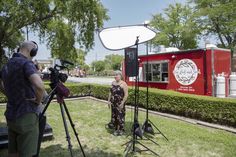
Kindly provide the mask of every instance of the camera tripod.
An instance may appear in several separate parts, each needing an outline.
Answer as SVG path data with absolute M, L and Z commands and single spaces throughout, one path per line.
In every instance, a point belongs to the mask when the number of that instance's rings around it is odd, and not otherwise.
M 136 47 L 136 53 L 135 51 L 137 57 L 135 63 L 135 68 L 134 68 L 136 72 L 135 78 L 134 101 L 135 105 L 134 106 L 134 121 L 132 129 L 132 139 L 123 145 L 126 145 L 126 147 L 124 151 L 124 155 L 125 157 L 127 156 L 129 152 L 135 153 L 138 152 L 149 151 L 153 153 L 154 155 L 159 156 L 158 154 L 149 148 L 139 141 L 138 137 L 142 139 L 143 137 L 143 131 L 138 121 L 138 117 L 139 99 L 139 81 L 138 58 L 138 46 L 139 38 L 138 36 L 135 43 Z M 139 149 L 134 145 L 138 144 L 145 148 L 144 150 Z M 156 142 L 147 137 L 147 140 L 149 140 L 154 143 L 158 145 Z
M 71 126 L 73 130 L 74 134 L 76 137 L 78 143 L 80 147 L 81 151 L 83 155 L 83 157 L 86 157 L 82 146 L 79 139 L 78 134 L 75 129 L 75 126 L 72 120 L 67 107 L 64 100 L 64 93 L 61 93 L 64 92 L 66 89 L 69 95 L 69 89 L 68 89 L 61 83 L 57 83 L 56 86 L 52 87 L 51 85 L 52 90 L 49 94 L 47 98 L 46 97 L 45 107 L 40 115 L 39 120 L 39 122 L 44 121 L 45 117 L 44 115 L 50 103 L 56 94 L 57 100 L 58 104 L 59 102 L 62 117 L 63 121 L 63 123 L 66 135 L 66 139 L 68 143 L 68 148 L 70 152 L 71 157 L 73 157 L 72 149 L 72 145 L 70 140 L 71 138 L 69 134 L 68 128 L 65 115 L 65 112 L 69 120 Z M 37 153 L 36 157 L 39 155 L 40 147 L 42 139 L 43 131 L 44 131 L 44 127 L 43 127 L 39 130 L 41 131 L 39 137 L 39 141 Z M 63 91 L 61 92 L 62 89 Z

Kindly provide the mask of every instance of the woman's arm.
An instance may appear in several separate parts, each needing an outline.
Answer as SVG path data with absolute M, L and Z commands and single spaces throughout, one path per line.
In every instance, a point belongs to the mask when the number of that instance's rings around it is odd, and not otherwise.
M 109 93 L 108 100 L 109 103 L 111 98 L 111 93 Z

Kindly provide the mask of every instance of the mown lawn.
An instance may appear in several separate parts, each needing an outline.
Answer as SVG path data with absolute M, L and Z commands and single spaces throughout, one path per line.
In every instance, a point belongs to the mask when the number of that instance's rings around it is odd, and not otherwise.
M 236 135 L 234 134 L 219 130 L 191 124 L 184 122 L 167 118 L 154 115 L 151 115 L 150 118 L 163 133 L 168 137 L 169 141 L 168 143 L 160 134 L 155 135 L 152 139 L 160 145 L 158 146 L 149 141 L 140 141 L 157 153 L 162 157 L 236 157 Z M 131 136 L 127 137 L 126 135 L 119 137 L 113 136 L 111 131 L 106 129 L 105 125 L 110 119 L 110 111 L 107 106 L 103 103 L 87 99 L 82 100 L 70 101 L 66 102 L 71 115 L 75 124 L 75 126 L 87 157 L 121 157 L 125 148 L 126 147 L 121 145 L 130 140 Z M 55 103 L 52 103 L 49 107 L 47 113 L 48 122 L 52 126 L 54 133 L 54 140 L 45 142 L 42 144 L 41 157 L 70 157 L 69 153 L 62 120 L 59 106 Z M 75 157 L 82 157 L 82 155 L 71 128 L 70 130 L 70 134 L 72 138 L 73 149 Z M 130 132 L 133 119 L 133 114 L 127 109 L 126 122 L 126 128 L 127 136 Z M 0 108 L 0 121 L 1 125 L 4 125 L 5 121 L 3 114 L 6 107 L 2 106 Z M 154 156 L 149 152 L 142 152 L 142 154 L 136 154 L 133 156 L 142 157 L 149 157 Z M 145 118 L 145 114 L 141 112 L 139 114 L 139 120 L 142 124 Z M 7 149 L 3 150 L 0 150 L 0 157 L 7 157 Z M 137 147 L 142 148 L 138 144 Z

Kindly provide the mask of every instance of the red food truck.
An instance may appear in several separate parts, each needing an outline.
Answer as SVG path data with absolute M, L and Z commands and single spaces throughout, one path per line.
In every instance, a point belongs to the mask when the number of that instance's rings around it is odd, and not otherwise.
M 228 95 L 228 90 L 229 86 L 227 82 L 231 73 L 231 51 L 226 49 L 214 48 L 207 48 L 205 49 L 197 49 L 162 53 L 138 56 L 139 66 L 139 86 L 144 87 L 148 86 L 154 88 L 164 89 L 177 91 L 185 93 L 195 94 L 202 95 L 215 96 L 218 89 L 216 89 L 217 81 L 218 77 L 218 84 L 225 83 L 225 86 L 222 86 L 226 96 Z M 134 77 L 125 76 L 124 78 L 128 85 L 134 85 Z M 226 79 L 222 82 L 220 78 Z M 148 85 L 147 80 L 146 76 L 148 76 Z M 124 73 L 125 66 L 123 70 Z M 149 69 L 149 71 L 146 70 Z

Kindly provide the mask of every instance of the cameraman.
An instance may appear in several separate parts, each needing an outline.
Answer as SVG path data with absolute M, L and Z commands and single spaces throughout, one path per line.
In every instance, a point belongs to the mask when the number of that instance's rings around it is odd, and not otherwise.
M 12 58 L 11 58 L 3 68 L 1 74 L 0 84 L 1 88 L 8 99 L 7 106 L 5 114 L 7 122 L 8 128 L 8 138 L 9 142 L 8 147 L 8 151 L 9 157 L 30 157 L 37 153 L 37 149 L 38 140 L 39 132 L 39 119 L 38 121 L 39 106 L 42 100 L 44 93 L 44 86 L 42 81 L 40 77 L 37 73 L 37 69 L 32 61 L 33 57 L 37 55 L 38 46 L 35 42 L 31 41 L 24 41 L 20 46 L 19 52 Z

